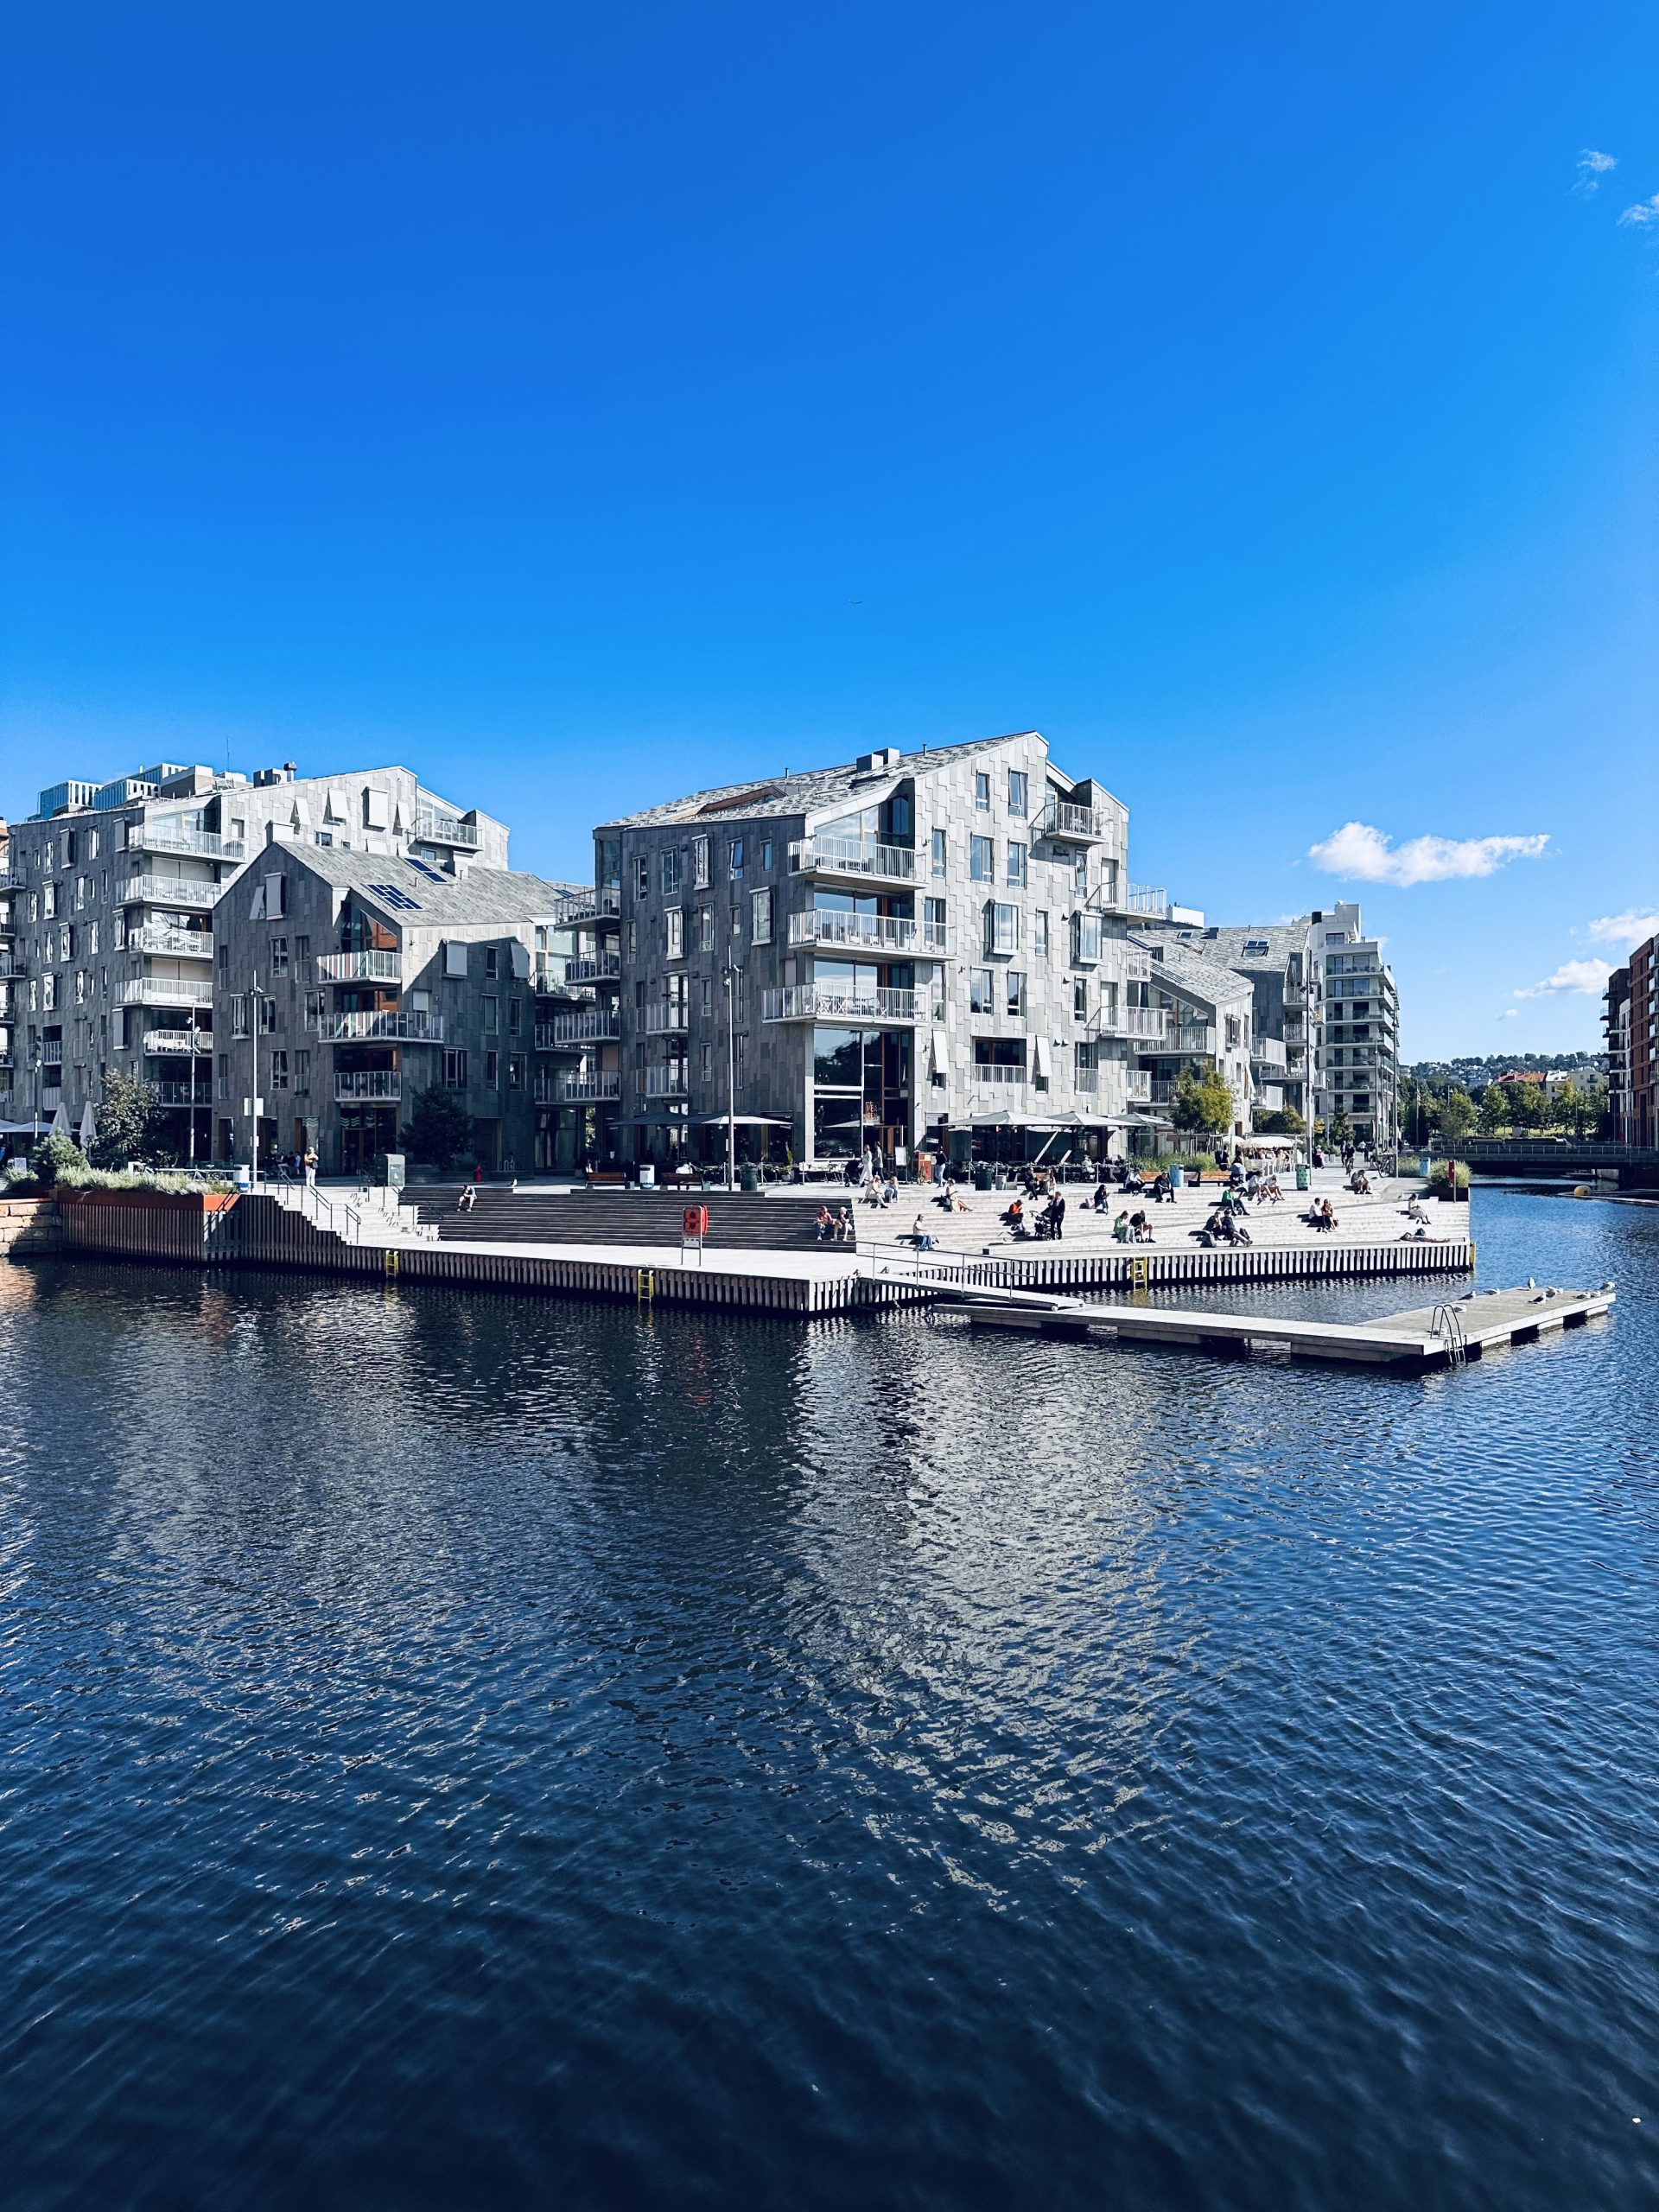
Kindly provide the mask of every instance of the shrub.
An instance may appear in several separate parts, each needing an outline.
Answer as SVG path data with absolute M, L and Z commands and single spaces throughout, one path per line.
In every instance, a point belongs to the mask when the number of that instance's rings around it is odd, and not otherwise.
M 130 1161 L 143 1160 L 151 1152 L 161 1116 L 160 1094 L 154 1087 L 137 1078 L 113 1071 L 104 1077 L 103 1096 L 96 1115 L 96 1133 L 88 1157 L 93 1167 L 110 1169 Z
M 1455 1191 L 1459 1195 L 1468 1192 L 1471 1181 L 1471 1172 L 1467 1163 L 1443 1160 L 1436 1163 L 1430 1176 L 1429 1187 L 1433 1194 L 1443 1197 L 1449 1195 L 1451 1188 L 1449 1179 L 1455 1170 Z
M 44 1189 L 53 1188 L 61 1178 L 84 1169 L 85 1163 L 79 1149 L 68 1136 L 53 1133 L 36 1144 L 31 1155 L 30 1165 L 35 1179 Z

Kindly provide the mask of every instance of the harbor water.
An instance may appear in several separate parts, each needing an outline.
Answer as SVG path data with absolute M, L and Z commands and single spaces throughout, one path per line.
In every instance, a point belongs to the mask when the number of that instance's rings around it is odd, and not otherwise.
M 1624 2212 L 1659 2187 L 1659 1210 L 1516 1192 L 1476 1194 L 1481 1282 L 1618 1283 L 1611 1319 L 1428 1379 L 975 1333 L 917 1316 L 799 1323 L 260 1275 L 47 1263 L 0 1267 L 0 1476 L 5 1751 L 0 1807 L 0 2123 L 10 2212 L 569 2208 L 1212 2208 L 1218 2212 Z M 1212 1293 L 1205 1303 L 1351 1319 L 1427 1301 L 1431 1286 L 1346 1282 Z

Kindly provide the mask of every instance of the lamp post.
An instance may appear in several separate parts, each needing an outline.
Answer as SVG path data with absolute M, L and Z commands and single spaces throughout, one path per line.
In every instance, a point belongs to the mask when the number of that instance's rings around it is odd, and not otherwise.
M 189 1090 L 188 1150 L 188 1165 L 193 1170 L 195 1155 L 194 1116 L 196 1108 L 196 1010 L 194 999 L 188 1010 Z
M 259 986 L 257 969 L 253 972 L 249 998 L 250 1022 L 252 1072 L 252 1084 L 250 1101 L 251 1128 L 251 1186 L 257 1189 L 259 1166 L 258 1155 L 260 1106 L 257 1081 L 257 1039 L 259 1030 L 259 1003 L 267 995 Z
M 726 1148 L 726 1186 L 728 1191 L 735 1190 L 735 1074 L 734 1027 L 736 999 L 734 981 L 737 971 L 729 952 L 722 982 L 726 999 L 727 1025 L 728 1119 Z

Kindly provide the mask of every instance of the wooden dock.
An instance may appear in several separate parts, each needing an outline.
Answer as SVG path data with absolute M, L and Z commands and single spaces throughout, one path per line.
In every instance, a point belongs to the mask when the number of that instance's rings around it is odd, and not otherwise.
M 1489 1349 L 1534 1341 L 1548 1332 L 1577 1327 L 1610 1311 L 1616 1299 L 1611 1286 L 1592 1292 L 1529 1286 L 1467 1296 L 1359 1324 L 1313 1322 L 1143 1306 L 1102 1305 L 1078 1299 L 962 1287 L 944 1296 L 940 1304 L 962 1309 L 975 1326 L 1030 1331 L 1101 1341 L 1174 1345 L 1224 1357 L 1244 1357 L 1261 1351 L 1295 1357 L 1389 1367 L 1395 1371 L 1420 1373 L 1480 1357 Z

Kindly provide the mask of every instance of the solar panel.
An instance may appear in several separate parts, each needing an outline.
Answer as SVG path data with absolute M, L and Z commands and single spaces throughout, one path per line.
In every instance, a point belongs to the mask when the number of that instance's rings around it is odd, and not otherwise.
M 372 883 L 366 887 L 379 895 L 396 908 L 410 911 L 419 911 L 419 902 L 411 898 L 397 885 L 384 883 Z

